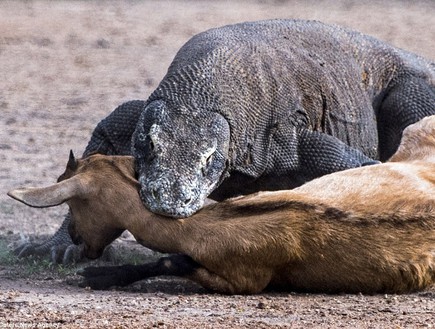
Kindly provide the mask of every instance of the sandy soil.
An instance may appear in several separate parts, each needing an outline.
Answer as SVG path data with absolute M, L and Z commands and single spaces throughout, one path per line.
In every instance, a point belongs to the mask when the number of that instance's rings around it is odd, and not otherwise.
M 0 241 L 11 243 L 18 241 L 20 232 L 35 240 L 55 232 L 67 210 L 63 207 L 46 210 L 29 209 L 6 197 L 5 191 L 17 186 L 47 184 L 53 182 L 64 168 L 70 148 L 80 155 L 95 125 L 121 102 L 133 99 L 145 99 L 161 79 L 178 48 L 192 35 L 209 28 L 241 21 L 271 18 L 296 18 L 315 19 L 351 27 L 435 60 L 435 1 L 265 1 L 22 1 L 0 1 L 0 8 Z M 431 327 L 435 325 L 435 290 L 400 296 L 390 295 L 321 295 L 269 293 L 256 296 L 224 296 L 205 293 L 200 287 L 180 279 L 162 279 L 145 281 L 122 290 L 99 292 L 78 288 L 76 276 L 53 274 L 50 269 L 24 276 L 19 266 L 5 262 L 0 264 L 0 328 L 50 328 L 54 327 L 123 328 L 143 327 L 184 328 L 348 327 L 365 328 L 404 327 Z

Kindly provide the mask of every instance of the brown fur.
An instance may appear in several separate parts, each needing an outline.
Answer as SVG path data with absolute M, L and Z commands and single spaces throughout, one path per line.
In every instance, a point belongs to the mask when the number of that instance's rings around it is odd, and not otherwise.
M 104 248 L 125 229 L 129 230 L 139 242 L 148 247 L 165 252 L 186 254 L 202 266 L 190 277 L 205 287 L 225 293 L 257 293 L 269 286 L 290 290 L 321 292 L 401 293 L 424 289 L 435 283 L 435 138 L 435 117 L 429 117 L 405 130 L 402 144 L 389 163 L 364 167 L 327 175 L 290 191 L 264 192 L 233 199 L 206 207 L 187 219 L 171 219 L 151 213 L 144 208 L 138 194 L 138 184 L 134 177 L 134 159 L 130 157 L 95 155 L 83 160 L 78 160 L 76 169 L 68 168 L 62 179 L 65 183 L 78 176 L 81 186 L 76 195 L 66 200 L 72 210 L 73 220 L 72 235 L 83 239 L 88 257 L 98 257 Z

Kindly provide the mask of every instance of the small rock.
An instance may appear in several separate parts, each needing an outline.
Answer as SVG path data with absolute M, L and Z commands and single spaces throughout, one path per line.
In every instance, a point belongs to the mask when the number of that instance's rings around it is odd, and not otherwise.
M 96 45 L 97 48 L 106 49 L 110 48 L 110 42 L 102 38 L 97 40 Z

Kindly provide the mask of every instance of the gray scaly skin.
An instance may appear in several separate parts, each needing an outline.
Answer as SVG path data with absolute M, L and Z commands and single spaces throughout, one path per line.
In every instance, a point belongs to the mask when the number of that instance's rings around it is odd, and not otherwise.
M 124 115 L 109 115 L 104 124 L 110 126 L 110 137 L 107 133 L 100 135 L 101 145 L 95 149 L 106 149 L 105 138 L 110 145 L 116 140 L 115 131 L 124 136 L 132 133 L 131 150 L 136 159 L 142 199 L 147 207 L 154 212 L 174 217 L 187 217 L 201 208 L 206 197 L 218 200 L 262 190 L 274 190 L 292 188 L 321 175 L 362 165 L 375 159 L 386 160 L 395 152 L 405 127 L 428 115 L 435 114 L 435 64 L 414 54 L 398 49 L 371 37 L 349 30 L 312 21 L 288 20 L 275 20 L 237 24 L 210 30 L 195 36 L 180 49 L 160 84 L 143 105 L 143 111 L 132 116 L 128 112 L 128 106 L 123 106 Z M 103 127 L 97 127 L 89 145 L 100 133 Z M 128 149 L 130 145 L 128 138 L 122 149 Z M 118 126 L 121 120 L 126 126 Z
M 403 129 L 421 118 L 435 113 L 435 64 L 360 33 L 312 21 L 290 20 L 273 20 L 238 24 L 210 30 L 195 36 L 180 49 L 160 84 L 147 101 L 147 105 L 139 120 L 132 140 L 133 154 L 137 160 L 142 199 L 147 207 L 154 212 L 175 217 L 187 217 L 199 209 L 208 195 L 217 200 L 261 190 L 272 190 L 292 188 L 316 177 L 336 171 L 358 166 L 370 158 L 386 160 L 394 153 L 399 143 Z

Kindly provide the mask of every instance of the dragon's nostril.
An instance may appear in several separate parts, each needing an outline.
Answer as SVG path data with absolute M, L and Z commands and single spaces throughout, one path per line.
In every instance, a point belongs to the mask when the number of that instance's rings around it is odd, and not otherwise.
M 186 198 L 184 201 L 184 204 L 187 205 L 191 203 L 192 199 L 193 198 L 188 197 L 190 198 Z
M 182 185 L 178 187 L 179 202 L 184 206 L 186 206 L 190 204 L 193 201 L 194 197 L 194 193 L 192 189 L 188 186 Z
M 151 190 L 151 194 L 154 200 L 155 199 L 156 201 L 160 201 L 160 195 L 157 189 L 156 188 L 152 188 Z

